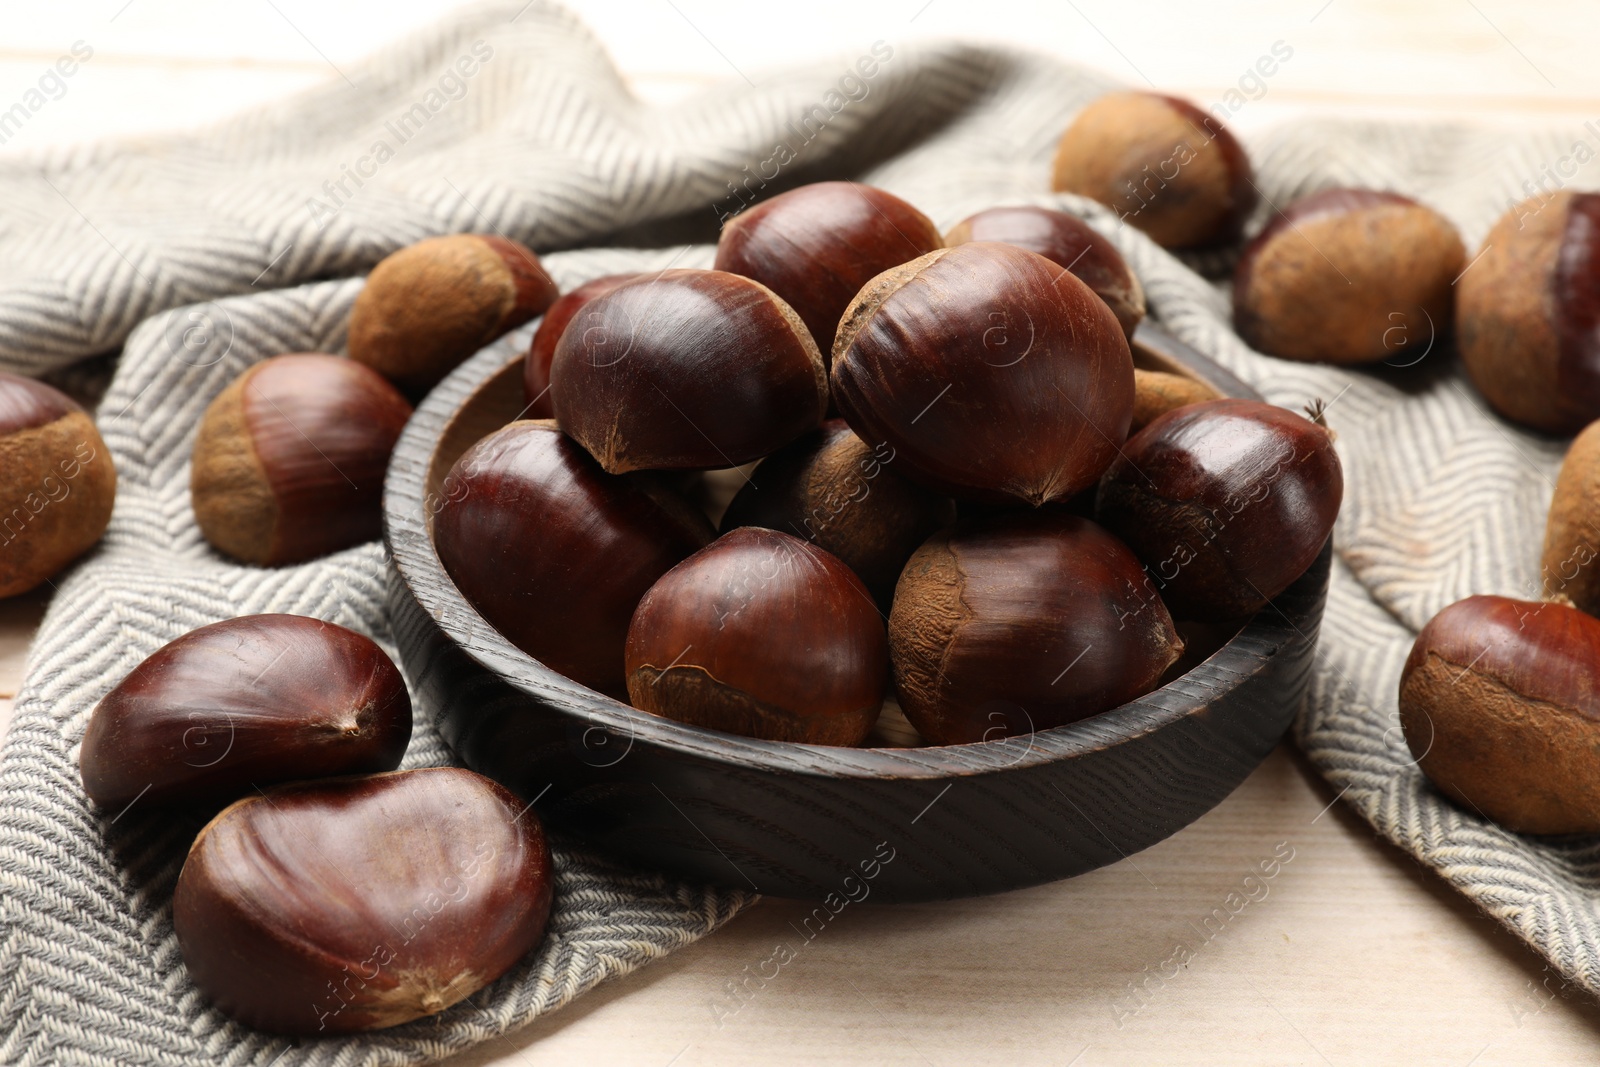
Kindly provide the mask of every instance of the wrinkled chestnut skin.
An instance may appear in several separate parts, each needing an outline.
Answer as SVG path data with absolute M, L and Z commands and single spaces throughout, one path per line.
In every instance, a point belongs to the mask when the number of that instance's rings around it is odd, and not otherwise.
M 1065 268 L 1032 252 L 995 242 L 971 242 L 924 256 L 874 279 L 854 301 L 839 332 L 832 374 L 834 401 L 853 430 L 864 440 L 892 446 L 907 476 L 954 497 L 999 503 L 1020 501 L 1035 506 L 1068 497 L 1094 483 L 1126 436 L 1133 407 L 1133 366 L 1128 343 L 1108 306 Z
M 1465 249 L 1453 224 L 1437 212 L 1404 195 L 1360 188 L 1333 188 L 1304 197 L 1277 214 L 1244 251 L 1236 268 L 1233 293 L 1235 324 L 1240 335 L 1257 350 L 1283 358 L 1344 364 L 1415 359 L 1447 336 L 1453 324 L 1455 281 L 1465 263 Z
M 842 180 L 808 184 L 758 203 L 725 223 L 717 245 L 715 269 L 749 277 L 768 287 L 797 312 L 827 361 L 843 314 L 862 286 L 882 272 L 944 246 L 943 240 L 931 220 L 904 200 L 872 186 Z
M 1130 432 L 1136 432 L 1166 412 L 1191 404 L 1221 398 L 1216 390 L 1199 380 L 1178 374 L 1135 368 L 1135 402 Z
M 536 815 L 505 788 L 468 770 L 444 767 L 294 784 L 238 801 L 209 822 L 190 849 L 173 895 L 173 925 L 190 979 L 219 1010 L 250 1027 L 280 1034 L 320 1036 L 375 1030 L 441 1011 L 503 975 L 542 940 L 550 910 L 554 877 L 548 844 Z
M 521 417 L 537 420 L 555 419 L 554 407 L 549 394 L 550 367 L 556 346 L 568 325 L 591 300 L 611 291 L 621 284 L 640 276 L 636 271 L 599 277 L 584 283 L 557 299 L 545 313 L 532 339 L 524 364 L 524 387 L 527 406 Z
M 829 745 L 856 745 L 864 739 L 879 715 L 887 684 L 888 654 L 883 622 L 866 589 L 851 570 L 831 555 L 786 533 L 745 526 L 729 532 L 664 575 L 640 601 L 627 638 L 626 664 L 629 698 L 634 707 L 683 722 L 767 740 Z
M 1257 199 L 1250 163 L 1241 146 L 1220 120 L 1179 98 L 1146 92 L 1118 92 L 1101 97 L 1081 111 L 1059 143 L 1053 166 L 1052 189 L 1090 197 L 1112 208 L 1124 220 L 1167 248 L 1194 248 L 1236 240 Z
M 411 704 L 399 670 L 373 640 L 335 624 L 295 615 L 254 615 L 203 626 L 172 641 L 143 661 L 96 706 L 83 741 L 79 765 L 87 795 L 103 810 L 116 813 L 133 803 L 225 802 L 284 781 L 393 770 L 400 764 L 412 731 Z
M 1563 604 L 1530 602 L 1495 596 L 1474 596 L 1445 608 L 1421 630 L 1404 667 L 1399 688 L 1400 721 L 1411 752 L 1431 782 L 1454 801 L 1514 832 L 1539 834 L 1600 833 L 1600 647 L 1600 621 Z
M 379 371 L 415 398 L 422 395 L 468 357 L 512 329 L 546 311 L 560 293 L 535 254 L 519 243 L 497 235 L 456 234 L 429 238 L 395 252 L 375 266 L 352 306 L 348 345 L 350 358 Z
M 98 542 L 108 525 L 113 508 L 117 477 L 109 452 L 92 419 L 79 405 L 57 390 L 36 380 L 0 372 L 0 598 L 21 594 L 43 584 Z
M 212 401 L 204 414 L 194 445 L 190 494 L 200 531 L 214 548 L 244 562 L 272 566 L 305 561 L 381 537 L 381 492 L 390 454 L 413 409 L 397 389 L 375 371 L 346 359 L 324 354 L 290 354 L 271 358 L 249 368 Z
M 1581 610 L 1593 615 L 1600 615 L 1600 491 L 1600 421 L 1587 428 L 1574 439 L 1558 476 L 1547 521 L 1542 556 L 1542 570 L 1545 594 L 1552 597 L 1564 597 Z
M 1121 542 L 1091 521 L 1059 513 L 1040 512 L 964 521 L 933 536 L 909 561 L 897 587 L 888 627 L 895 685 L 906 717 L 931 744 L 948 745 L 993 740 L 1066 724 L 1116 707 L 1154 688 L 1162 674 L 1180 655 L 1183 647 L 1162 599 L 1151 589 L 1137 559 Z
M 489 435 L 461 456 L 443 483 L 443 499 L 434 521 L 435 544 L 441 561 L 462 593 L 511 643 L 572 680 L 618 698 L 624 696 L 623 647 L 636 603 L 660 576 L 715 537 L 708 520 L 657 478 L 647 475 L 622 477 L 605 474 L 586 452 L 550 422 L 522 420 Z
M 1144 563 L 1174 615 L 1187 619 L 1218 621 L 1254 613 L 1284 590 L 1313 562 L 1330 534 L 1342 500 L 1342 468 L 1326 429 L 1286 410 L 1258 401 L 1223 399 L 1186 406 L 1163 415 L 1129 439 L 1102 479 L 1096 501 L 1096 519 L 1124 540 Z
M 1070 270 L 1110 307 L 1131 344 L 1133 333 L 1146 311 L 1143 288 L 1114 245 L 1077 217 L 1043 207 L 1017 206 L 989 208 L 962 221 L 946 235 L 946 245 L 954 246 L 972 241 L 994 241 L 1014 245 L 1039 254 Z
M 764 460 L 734 497 L 720 523 L 724 533 L 741 526 L 759 526 L 792 534 L 829 552 L 852 569 L 885 610 L 906 560 L 931 533 L 956 518 L 953 501 L 897 475 L 894 470 L 895 452 L 887 445 L 871 448 L 837 418 Z
M 1561 192 L 1547 199 L 1533 198 L 1514 207 L 1492 227 L 1477 258 L 1457 283 L 1456 332 L 1462 363 L 1475 386 L 1500 414 L 1532 428 L 1554 434 L 1572 434 L 1600 416 L 1600 194 Z
M 759 459 L 819 424 L 827 406 L 827 379 L 821 356 L 797 314 L 762 284 L 721 271 L 671 270 L 637 277 L 587 304 L 584 329 L 564 331 L 552 361 L 550 394 L 559 424 L 611 473 L 645 469 L 722 469 Z

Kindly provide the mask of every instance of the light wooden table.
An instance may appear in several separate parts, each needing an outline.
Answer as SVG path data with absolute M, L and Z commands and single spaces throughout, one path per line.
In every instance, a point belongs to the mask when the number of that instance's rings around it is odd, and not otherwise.
M 804 907 L 768 899 L 712 937 L 600 989 L 510 1038 L 453 1061 L 459 1064 L 821 1064 L 1107 1064 L 1112 1063 L 1435 1064 L 1447 1067 L 1588 1062 L 1600 1051 L 1600 1005 L 1562 989 L 1531 952 L 1402 853 L 1379 842 L 1298 756 L 1281 748 L 1219 808 L 1179 835 L 1122 863 L 1067 882 L 985 899 L 895 908 L 855 905 L 804 946 L 793 927 Z M 712 81 L 871 42 L 947 34 L 1037 47 L 1213 101 L 1275 40 L 1288 41 L 1296 55 L 1235 121 L 1244 129 L 1325 113 L 1574 123 L 1600 115 L 1600 65 L 1591 61 L 1600 15 L 1590 0 L 1396 2 L 1392 0 L 1213 0 L 1205 5 L 1094 0 L 1044 7 L 1021 0 L 814 0 L 784 7 L 723 0 L 580 0 L 574 5 L 598 31 L 643 97 L 666 102 Z M 0 100 L 16 97 L 76 39 L 96 48 L 67 91 L 0 154 L 88 137 L 192 125 L 307 86 L 452 5 L 378 0 L 278 0 L 219 8 L 197 0 L 100 0 L 8 13 L 0 55 Z M 7 714 L 43 597 L 0 603 L 0 718 Z M 1215 912 L 1258 862 L 1293 851 L 1262 897 L 1219 926 Z M 786 942 L 798 956 L 744 1003 L 727 995 Z

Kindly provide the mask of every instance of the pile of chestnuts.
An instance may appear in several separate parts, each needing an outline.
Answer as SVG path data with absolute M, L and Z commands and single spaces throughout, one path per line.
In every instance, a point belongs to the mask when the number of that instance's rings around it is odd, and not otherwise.
M 725 226 L 712 269 L 600 277 L 557 299 L 536 332 L 523 367 L 528 414 L 468 447 L 447 475 L 432 530 L 439 557 L 457 587 L 508 640 L 557 673 L 646 711 L 693 725 L 776 741 L 845 746 L 868 742 L 890 695 L 924 744 L 964 744 L 1046 729 L 1107 711 L 1162 685 L 1182 656 L 1179 620 L 1238 625 L 1303 574 L 1327 540 L 1342 497 L 1341 468 L 1325 426 L 1264 403 L 1224 399 L 1195 378 L 1135 369 L 1129 340 L 1146 311 L 1142 287 L 1112 244 L 1075 217 L 1039 207 L 998 207 L 964 219 L 945 236 L 915 207 L 879 188 L 827 181 L 771 197 Z M 702 472 L 738 469 L 739 487 L 723 510 L 706 509 Z

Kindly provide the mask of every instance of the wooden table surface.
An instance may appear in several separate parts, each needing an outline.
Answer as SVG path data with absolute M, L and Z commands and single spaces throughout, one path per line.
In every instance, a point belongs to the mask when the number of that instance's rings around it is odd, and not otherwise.
M 1437 1064 L 1445 1067 L 1592 1062 L 1600 1051 L 1600 1004 L 1561 985 L 1529 950 L 1350 814 L 1299 755 L 1282 747 L 1218 809 L 1172 839 L 1116 865 L 1066 882 L 984 899 L 902 907 L 852 906 L 809 943 L 795 931 L 803 906 L 768 899 L 708 939 L 598 990 L 508 1039 L 451 1061 L 460 1064 L 818 1064 L 1108 1064 L 1112 1063 Z M 643 97 L 667 102 L 715 81 L 872 42 L 944 35 L 1018 43 L 1100 66 L 1116 75 L 1215 101 L 1273 41 L 1288 41 L 1296 55 L 1235 120 L 1244 129 L 1329 113 L 1579 124 L 1600 115 L 1600 68 L 1590 53 L 1600 34 L 1600 10 L 1589 0 L 1436 0 L 1303 0 L 1193 4 L 1078 0 L 1046 9 L 1023 0 L 822 0 L 760 7 L 729 0 L 581 0 L 573 5 L 595 28 Z M 190 126 L 337 76 L 331 69 L 432 20 L 453 4 L 372 0 L 279 0 L 222 7 L 193 0 L 99 0 L 71 5 L 14 5 L 0 43 L 0 102 L 17 98 L 77 39 L 96 49 L 61 98 L 3 146 L 0 156 L 84 138 Z M 7 716 L 44 596 L 0 602 L 0 724 Z M 1281 870 L 1234 916 L 1222 904 L 1262 860 L 1279 858 Z M 782 943 L 796 956 L 762 987 L 751 978 Z

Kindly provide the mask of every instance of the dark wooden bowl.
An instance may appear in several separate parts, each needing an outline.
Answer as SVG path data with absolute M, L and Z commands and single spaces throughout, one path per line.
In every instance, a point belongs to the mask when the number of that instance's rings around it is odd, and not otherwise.
M 507 642 L 466 601 L 442 568 L 429 535 L 440 484 L 455 459 L 473 442 L 517 416 L 522 406 L 520 354 L 498 345 L 469 360 L 425 399 L 397 446 L 385 492 L 386 532 L 398 573 L 390 595 L 402 661 L 417 696 L 466 765 L 499 780 L 533 803 L 551 825 L 637 863 L 682 877 L 789 897 L 914 901 L 991 893 L 1068 877 L 1111 863 L 1166 838 L 1212 808 L 1256 767 L 1285 732 L 1306 690 L 1329 577 L 1330 547 L 1294 585 L 1208 658 L 1154 693 L 1088 720 L 1022 737 L 961 746 L 851 749 L 766 742 L 693 727 L 638 711 L 559 676 Z M 1234 377 L 1153 327 L 1140 329 L 1140 365 L 1186 371 L 1233 395 L 1254 395 Z

